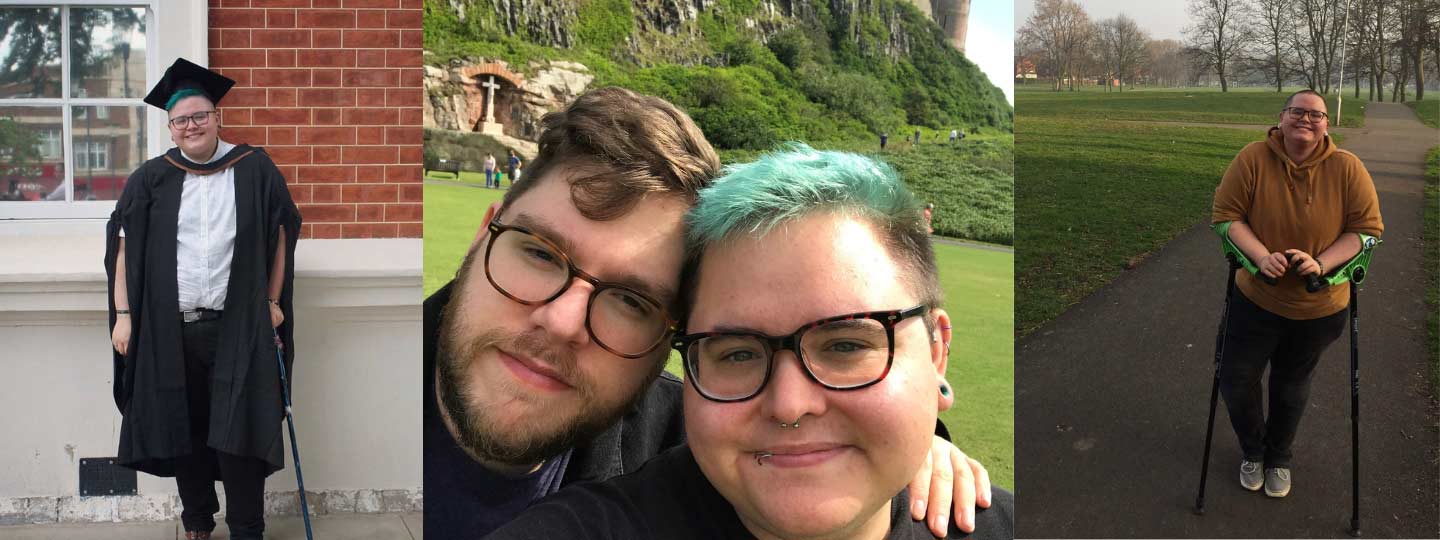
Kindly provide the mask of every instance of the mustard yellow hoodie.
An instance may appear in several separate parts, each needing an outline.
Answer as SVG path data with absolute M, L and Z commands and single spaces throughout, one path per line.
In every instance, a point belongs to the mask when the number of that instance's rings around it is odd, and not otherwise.
M 1244 221 L 1271 253 L 1294 248 L 1317 257 L 1344 233 L 1361 233 L 1379 236 L 1383 229 L 1377 194 L 1371 177 L 1358 156 L 1336 147 L 1327 134 L 1312 155 L 1298 165 L 1286 155 L 1282 133 L 1278 127 L 1271 127 L 1266 140 L 1248 144 L 1231 163 L 1216 191 L 1212 213 L 1212 223 Z M 1237 286 L 1247 299 L 1268 311 L 1293 320 L 1307 320 L 1332 315 L 1348 305 L 1349 283 L 1312 294 L 1305 290 L 1303 279 L 1292 272 L 1282 277 L 1277 285 L 1271 286 L 1241 270 L 1237 277 Z

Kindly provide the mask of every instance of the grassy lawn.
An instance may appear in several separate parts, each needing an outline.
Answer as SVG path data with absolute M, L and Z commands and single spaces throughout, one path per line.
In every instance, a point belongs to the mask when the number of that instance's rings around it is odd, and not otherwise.
M 977 135 L 970 135 L 955 144 L 948 143 L 948 131 L 922 130 L 921 145 L 913 146 L 905 136 L 893 133 L 885 150 L 880 152 L 878 140 L 830 142 L 815 142 L 811 145 L 818 149 L 857 152 L 890 164 L 919 198 L 936 205 L 932 224 L 938 235 L 1003 245 L 1013 245 L 1015 235 L 1014 220 L 1014 136 L 1007 132 L 985 130 Z M 730 150 L 721 152 L 722 162 L 727 163 L 750 162 L 762 153 L 755 151 Z
M 1415 110 L 1420 120 L 1427 125 L 1433 128 L 1440 128 L 1440 97 L 1432 93 L 1430 97 L 1424 100 L 1407 102 L 1405 104 Z
M 427 171 L 423 178 L 425 180 L 433 180 L 473 184 L 479 187 L 483 188 L 485 184 L 485 177 L 483 171 L 475 171 L 463 170 L 457 175 L 446 172 Z M 511 183 L 508 177 L 501 181 L 504 187 L 508 187 Z
M 1107 93 L 1093 86 L 1077 92 L 1053 92 L 1037 86 L 1017 87 L 1016 102 L 1017 132 L 1019 120 L 1042 116 L 1061 116 L 1074 120 L 1126 120 L 1250 124 L 1274 124 L 1283 105 L 1283 99 L 1298 88 L 1288 88 L 1282 93 L 1255 88 L 1235 89 L 1222 94 L 1217 88 L 1155 89 L 1131 90 Z M 1363 97 L 1358 99 L 1346 95 L 1341 127 L 1363 127 L 1363 109 L 1367 102 Z M 1334 95 L 1326 96 L 1327 107 L 1333 116 L 1336 108 Z
M 1433 373 L 1436 384 L 1436 388 L 1440 388 L 1440 270 L 1440 228 L 1440 145 L 1429 150 L 1426 160 L 1427 167 L 1424 191 L 1425 203 L 1423 214 L 1423 230 L 1422 237 L 1424 266 L 1427 270 L 1426 302 L 1428 307 L 1427 328 L 1432 359 L 1436 362 Z
M 940 414 L 958 447 L 987 466 L 994 483 L 1013 489 L 1015 473 L 1013 451 L 1014 414 L 1013 399 L 1014 258 L 1012 254 L 936 243 L 935 247 L 954 337 L 947 377 L 957 393 L 955 407 Z M 458 268 L 487 207 L 492 201 L 498 201 L 504 191 L 462 186 L 427 184 L 425 188 L 424 291 L 427 296 L 451 279 Z M 677 357 L 673 353 L 667 370 L 682 374 Z
M 483 173 L 480 173 L 477 187 L 429 184 L 424 186 L 424 206 L 425 218 L 423 255 L 424 259 L 423 282 L 424 295 L 428 296 L 454 277 L 489 205 L 500 200 L 505 191 L 483 188 Z M 446 172 L 436 176 L 449 176 Z
M 1216 111 L 1256 109 L 1256 103 L 1269 99 L 1268 107 L 1275 107 L 1273 92 L 1193 92 L 1211 110 L 1195 110 L 1186 91 L 1168 91 L 1118 93 L 1025 91 L 1017 94 L 1016 173 L 1017 222 L 1025 225 L 1017 230 L 1016 288 L 1025 292 L 1016 299 L 1017 338 L 1034 330 L 1194 224 L 1207 220 L 1216 186 L 1231 160 L 1246 143 L 1262 139 L 1264 133 L 1257 130 L 1142 124 L 1098 120 L 1106 115 L 1179 121 L 1214 122 L 1221 118 Z M 1254 113 L 1230 113 L 1229 121 L 1268 123 L 1265 116 Z

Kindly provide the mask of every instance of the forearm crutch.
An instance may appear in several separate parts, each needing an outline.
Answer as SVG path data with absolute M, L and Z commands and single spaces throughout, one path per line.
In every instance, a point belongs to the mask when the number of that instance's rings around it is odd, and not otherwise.
M 1235 271 L 1243 267 L 1255 274 L 1259 270 L 1253 266 L 1239 249 L 1230 242 L 1227 235 L 1229 222 L 1216 225 L 1215 231 L 1223 238 L 1223 250 L 1228 263 L 1226 293 L 1216 339 L 1212 388 L 1210 396 L 1208 420 L 1199 486 L 1194 509 L 1196 515 L 1203 515 L 1205 510 L 1205 493 L 1210 453 L 1212 445 L 1214 423 L 1218 399 L 1224 345 L 1228 323 L 1228 310 L 1235 286 Z
M 1382 241 L 1378 238 L 1364 234 L 1359 234 L 1362 246 L 1360 252 L 1343 266 L 1326 276 L 1317 277 L 1311 276 L 1307 277 L 1307 290 L 1313 293 L 1334 285 L 1350 282 L 1350 306 L 1349 310 L 1350 328 L 1350 383 L 1351 405 L 1352 486 L 1352 514 L 1349 534 L 1353 537 L 1361 537 L 1359 510 L 1359 355 L 1358 351 L 1359 327 L 1358 304 L 1358 286 L 1366 279 L 1374 248 Z
M 288 427 L 294 464 L 307 540 L 313 540 L 313 535 L 304 485 L 297 439 L 287 375 L 284 361 L 283 344 L 276 330 L 274 334 L 281 385 L 284 402 L 284 409 Z

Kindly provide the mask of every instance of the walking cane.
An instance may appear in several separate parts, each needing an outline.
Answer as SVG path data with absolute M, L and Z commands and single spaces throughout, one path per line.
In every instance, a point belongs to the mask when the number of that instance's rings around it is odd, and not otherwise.
M 284 362 L 283 343 L 278 335 L 278 330 L 272 329 L 276 346 L 278 364 L 284 403 L 284 409 L 288 426 L 295 470 L 307 540 L 313 540 L 313 535 L 304 485 L 295 427 L 288 384 L 287 374 Z

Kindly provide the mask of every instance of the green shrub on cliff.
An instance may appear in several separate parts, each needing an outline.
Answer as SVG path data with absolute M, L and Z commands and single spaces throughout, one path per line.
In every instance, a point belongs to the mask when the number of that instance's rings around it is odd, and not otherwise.
M 887 131 L 902 132 L 915 125 L 944 130 L 974 126 L 1012 130 L 1013 109 L 979 69 L 948 45 L 940 28 L 906 0 L 872 0 L 861 5 L 844 0 L 795 0 L 782 15 L 761 10 L 759 0 L 719 0 L 692 14 L 684 13 L 689 5 L 668 0 L 549 0 L 546 11 L 576 13 L 574 28 L 559 28 L 563 38 L 529 36 L 536 29 L 517 24 L 509 34 L 501 9 L 518 10 L 526 0 L 425 0 L 425 46 L 431 63 L 469 56 L 503 59 L 522 71 L 533 60 L 567 59 L 582 62 L 596 71 L 596 85 L 620 85 L 640 89 L 637 85 L 657 81 L 666 83 L 646 90 L 677 101 L 700 101 L 689 93 L 711 90 L 694 86 L 695 76 L 720 85 L 710 93 L 721 97 L 693 112 L 706 133 L 723 134 L 712 141 L 731 148 L 757 148 L 795 132 L 803 136 L 866 137 Z M 676 73 L 657 78 L 645 71 L 680 65 L 701 72 L 694 75 Z M 533 40 L 557 39 L 571 43 L 570 49 L 544 46 Z M 760 108 L 742 111 L 719 111 L 726 104 Z M 726 94 L 738 90 L 759 90 L 746 96 Z M 853 133 L 857 124 L 869 133 Z

